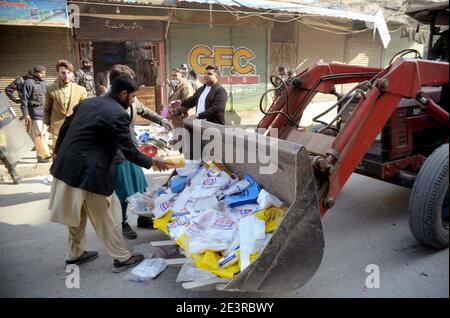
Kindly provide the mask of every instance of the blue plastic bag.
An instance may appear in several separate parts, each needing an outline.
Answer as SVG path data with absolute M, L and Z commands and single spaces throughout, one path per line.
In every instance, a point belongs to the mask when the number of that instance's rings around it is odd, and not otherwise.
M 251 185 L 251 186 L 245 190 L 240 193 L 228 196 L 225 196 L 224 200 L 225 204 L 232 208 L 237 206 L 246 204 L 257 203 L 257 199 L 260 191 L 261 191 L 261 188 L 259 184 L 251 177 L 247 175 L 243 178 L 252 184 Z

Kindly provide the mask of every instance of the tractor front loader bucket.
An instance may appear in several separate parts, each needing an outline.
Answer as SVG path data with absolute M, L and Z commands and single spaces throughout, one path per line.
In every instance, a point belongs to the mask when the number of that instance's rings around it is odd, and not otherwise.
M 201 143 L 202 150 L 212 141 L 208 136 L 221 137 L 221 147 L 215 147 L 211 155 L 211 145 L 207 147 L 208 153 L 215 160 L 222 163 L 241 178 L 245 175 L 249 175 L 257 181 L 262 187 L 282 200 L 288 209 L 283 220 L 275 231 L 271 240 L 258 259 L 230 281 L 213 286 L 217 289 L 228 291 L 257 292 L 282 292 L 293 291 L 307 283 L 317 270 L 322 260 L 324 248 L 324 240 L 313 171 L 310 159 L 305 147 L 301 145 L 251 132 L 236 129 L 199 120 L 185 119 L 184 125 L 191 142 L 190 150 L 195 150 L 194 142 Z M 266 158 L 256 155 L 256 162 L 238 162 L 229 159 L 231 151 L 235 155 L 244 153 L 248 157 L 263 152 L 270 155 L 270 164 L 275 165 L 275 169 L 270 169 L 269 173 L 260 168 L 269 165 Z M 185 151 L 185 156 L 194 159 L 200 159 L 190 151 L 188 155 Z

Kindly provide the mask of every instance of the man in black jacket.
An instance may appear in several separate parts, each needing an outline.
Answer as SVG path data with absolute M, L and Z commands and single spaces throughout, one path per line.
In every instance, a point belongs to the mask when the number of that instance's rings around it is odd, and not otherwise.
M 68 253 L 66 264 L 81 264 L 96 258 L 98 254 L 94 252 L 85 251 L 85 229 L 88 216 L 94 228 L 109 254 L 113 257 L 113 272 L 119 272 L 138 264 L 144 259 L 142 254 L 132 254 L 126 249 L 122 235 L 120 203 L 114 191 L 114 170 L 113 159 L 119 149 L 128 160 L 142 167 L 149 168 L 153 165 L 166 171 L 167 167 L 162 161 L 145 156 L 138 151 L 131 138 L 130 131 L 130 117 L 126 110 L 135 96 L 139 86 L 134 80 L 126 76 L 119 76 L 112 85 L 110 93 L 105 96 L 83 100 L 74 110 L 74 114 L 66 119 L 61 129 L 55 149 L 56 156 L 50 171 L 54 178 L 51 191 L 49 207 L 52 211 L 51 221 L 64 224 L 69 227 L 69 236 Z
M 20 106 L 25 122 L 26 128 L 33 142 L 36 142 L 36 138 L 39 136 L 43 137 L 45 142 L 48 143 L 48 134 L 44 132 L 43 116 L 44 112 L 45 96 L 47 85 L 45 80 L 46 74 L 46 69 L 42 66 L 35 66 L 33 69 L 33 76 L 25 81 L 22 88 L 21 101 L 21 106 Z M 44 158 L 42 158 L 37 152 L 37 161 L 40 163 L 49 161 Z
M 22 97 L 22 92 L 24 84 L 27 79 L 32 78 L 33 74 L 32 70 L 30 69 L 26 75 L 21 76 L 17 78 L 12 82 L 5 88 L 5 91 L 10 100 L 15 103 L 21 103 Z M 14 91 L 17 91 L 18 95 L 17 99 L 14 95 Z
M 206 119 L 207 121 L 224 125 L 225 121 L 224 116 L 225 109 L 228 96 L 226 91 L 218 82 L 220 74 L 218 67 L 209 64 L 206 68 L 206 73 L 204 76 L 204 85 L 197 90 L 194 95 L 182 101 L 178 100 L 172 102 L 171 104 L 173 108 L 172 115 L 175 116 L 185 113 L 192 107 L 196 107 L 196 118 L 201 119 Z

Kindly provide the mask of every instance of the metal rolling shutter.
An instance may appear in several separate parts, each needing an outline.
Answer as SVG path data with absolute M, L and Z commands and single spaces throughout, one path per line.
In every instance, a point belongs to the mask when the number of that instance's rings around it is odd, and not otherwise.
M 64 58 L 74 63 L 74 58 L 72 52 L 73 44 L 70 29 L 53 27 L 33 27 L 11 26 L 0 26 L 0 50 L 1 54 L 0 63 L 0 88 L 3 93 L 6 86 L 16 78 L 21 75 L 26 74 L 27 70 L 35 65 L 44 65 L 47 69 L 47 76 L 46 80 L 50 84 L 58 77 L 55 68 L 56 61 Z M 18 104 L 11 103 L 18 116 L 22 116 Z
M 367 32 L 356 33 L 348 36 L 345 48 L 345 64 L 364 66 L 375 67 L 382 67 L 382 53 L 383 47 L 380 39 L 377 33 L 374 38 L 373 32 L 365 31 Z M 343 86 L 343 91 L 346 92 L 350 89 L 356 85 L 354 84 L 347 84 Z
M 297 73 L 301 72 L 312 64 L 320 59 L 327 63 L 337 62 L 340 63 L 344 63 L 344 55 L 345 35 L 322 31 L 302 24 L 303 25 L 299 25 L 298 36 L 297 65 Z M 335 101 L 336 99 L 333 95 L 317 94 L 313 101 L 314 102 L 318 102 Z
M 387 66 L 394 55 L 400 51 L 405 49 L 409 49 L 409 48 L 418 50 L 423 57 L 424 45 L 410 40 L 406 37 L 401 37 L 403 31 L 399 30 L 399 31 L 391 33 L 391 41 L 387 47 L 384 52 L 384 57 L 383 66 Z M 411 57 L 415 54 L 408 54 L 407 57 Z
M 376 34 L 374 39 L 372 32 L 363 32 L 350 35 L 347 39 L 347 43 L 345 48 L 345 62 L 349 64 L 355 65 L 375 67 L 380 67 L 382 63 L 382 44 L 380 40 L 378 35 Z

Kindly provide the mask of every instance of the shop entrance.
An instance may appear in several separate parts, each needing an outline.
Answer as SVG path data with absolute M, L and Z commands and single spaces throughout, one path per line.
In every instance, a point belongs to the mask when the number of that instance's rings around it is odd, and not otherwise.
M 80 52 L 82 57 L 86 56 L 91 58 L 93 62 L 94 72 L 95 78 L 102 72 L 106 72 L 113 64 L 122 64 L 127 65 L 135 71 L 137 81 L 140 86 L 138 97 L 146 106 L 154 111 L 159 111 L 159 107 L 162 102 L 162 94 L 160 78 L 160 70 L 164 70 L 164 58 L 161 58 L 162 46 L 162 42 L 142 41 L 96 41 L 80 43 Z M 135 118 L 138 123 L 147 122 L 141 118 Z

